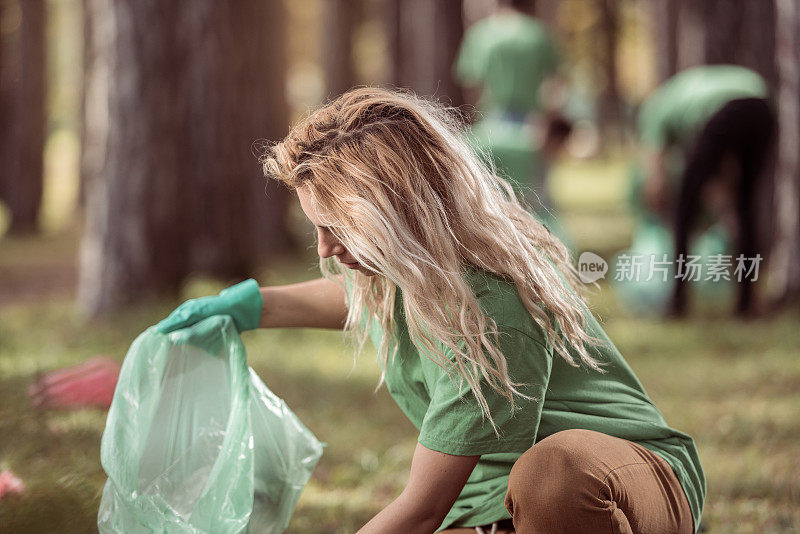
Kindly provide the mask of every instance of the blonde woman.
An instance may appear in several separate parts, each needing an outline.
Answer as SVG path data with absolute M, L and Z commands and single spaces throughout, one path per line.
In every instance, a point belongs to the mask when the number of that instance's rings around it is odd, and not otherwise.
M 346 329 L 362 344 L 369 336 L 378 349 L 382 378 L 394 399 L 420 432 L 405 490 L 361 529 L 361 533 L 485 532 L 550 533 L 604 532 L 689 533 L 697 530 L 705 494 L 705 479 L 692 438 L 668 426 L 634 374 L 580 299 L 566 248 L 519 203 L 509 185 L 476 158 L 462 139 L 460 126 L 446 110 L 409 94 L 374 88 L 353 90 L 309 115 L 264 156 L 265 173 L 296 191 L 305 214 L 317 229 L 322 278 L 300 284 L 260 288 L 252 278 L 217 295 L 187 302 L 159 325 L 162 331 L 177 329 L 214 314 L 231 314 L 238 328 L 311 327 Z

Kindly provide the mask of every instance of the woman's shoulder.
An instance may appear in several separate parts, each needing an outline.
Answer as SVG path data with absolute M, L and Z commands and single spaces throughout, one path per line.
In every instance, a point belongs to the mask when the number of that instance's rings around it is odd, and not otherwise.
M 467 265 L 463 271 L 463 275 L 464 279 L 469 285 L 478 299 L 495 298 L 507 296 L 516 291 L 513 282 L 496 273 L 491 272 L 472 265 Z
M 464 278 L 472 289 L 484 313 L 493 320 L 500 327 L 517 330 L 546 345 L 546 337 L 542 328 L 534 319 L 525 306 L 517 288 L 513 281 L 502 276 L 470 265 L 465 271 Z

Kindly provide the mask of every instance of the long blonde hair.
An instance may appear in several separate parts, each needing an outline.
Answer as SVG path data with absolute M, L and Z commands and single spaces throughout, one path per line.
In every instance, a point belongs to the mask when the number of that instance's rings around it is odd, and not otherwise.
M 342 273 L 351 284 L 345 330 L 354 334 L 360 351 L 367 337 L 369 321 L 376 320 L 385 334 L 377 349 L 384 371 L 378 386 L 384 382 L 386 368 L 396 349 L 394 302 L 397 286 L 401 289 L 410 338 L 418 349 L 452 375 L 469 384 L 484 415 L 495 425 L 480 385 L 481 380 L 508 399 L 513 411 L 515 394 L 524 397 L 509 376 L 506 361 L 497 344 L 497 324 L 483 312 L 463 273 L 472 265 L 513 282 L 528 312 L 545 331 L 555 351 L 574 367 L 580 365 L 574 355 L 594 370 L 601 368 L 586 348 L 597 341 L 585 332 L 586 309 L 577 291 L 580 287 L 567 248 L 526 210 L 507 181 L 497 175 L 466 143 L 458 116 L 433 102 L 396 90 L 369 87 L 354 89 L 325 105 L 297 124 L 283 141 L 270 147 L 263 159 L 265 174 L 293 188 L 306 187 L 329 228 L 357 261 L 378 275 L 348 272 L 331 259 L 320 261 L 323 276 L 339 281 Z M 445 356 L 444 348 L 452 352 L 452 359 Z

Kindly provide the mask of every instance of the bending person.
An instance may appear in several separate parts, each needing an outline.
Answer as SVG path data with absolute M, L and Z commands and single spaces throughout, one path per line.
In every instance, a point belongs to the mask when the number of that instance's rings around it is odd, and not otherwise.
M 494 525 L 501 532 L 533 533 L 612 532 L 696 532 L 707 488 L 693 438 L 668 426 L 633 372 L 582 301 L 566 249 L 512 195 L 509 183 L 493 174 L 468 147 L 447 111 L 428 101 L 385 89 L 363 88 L 349 92 L 310 115 L 267 153 L 264 164 L 267 175 L 296 190 L 304 213 L 316 227 L 322 278 L 301 284 L 260 288 L 253 279 L 223 291 L 221 295 L 186 302 L 158 326 L 163 331 L 181 328 L 212 314 L 230 314 L 239 328 L 312 327 L 347 329 L 359 340 L 373 339 L 388 391 L 419 431 L 406 488 L 359 531 L 363 533 L 462 531 Z
M 767 97 L 766 83 L 758 74 L 742 67 L 725 65 L 697 67 L 683 71 L 664 83 L 643 103 L 639 117 L 641 141 L 646 153 L 648 176 L 642 188 L 647 205 L 674 228 L 675 262 L 687 259 L 690 236 L 700 223 L 701 215 L 723 221 L 735 237 L 736 247 L 734 259 L 740 257 L 752 263 L 760 251 L 757 245 L 756 186 L 762 176 L 775 131 L 775 118 Z M 674 315 L 683 315 L 687 308 L 687 289 L 685 277 L 677 272 L 669 312 Z M 736 309 L 739 314 L 753 312 L 753 279 L 747 278 L 740 281 Z M 669 170 L 670 155 L 676 151 L 682 152 L 685 162 L 679 179 L 671 181 Z

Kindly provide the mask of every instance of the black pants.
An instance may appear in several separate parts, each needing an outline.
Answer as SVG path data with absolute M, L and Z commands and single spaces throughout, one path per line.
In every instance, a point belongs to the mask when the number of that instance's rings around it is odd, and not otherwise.
M 676 259 L 688 255 L 688 240 L 694 227 L 704 188 L 712 179 L 723 179 L 727 187 L 731 187 L 738 232 L 734 262 L 740 254 L 747 258 L 754 258 L 759 251 L 757 246 L 756 185 L 761 178 L 775 136 L 776 120 L 770 104 L 765 99 L 748 98 L 730 101 L 709 119 L 690 150 L 678 193 L 674 223 Z M 752 289 L 753 279 L 739 281 L 737 313 L 747 313 L 753 304 Z M 680 315 L 686 311 L 686 282 L 679 277 L 676 281 L 672 302 L 672 313 Z M 731 157 L 736 161 L 738 169 L 735 176 L 720 177 L 721 166 L 725 157 Z

